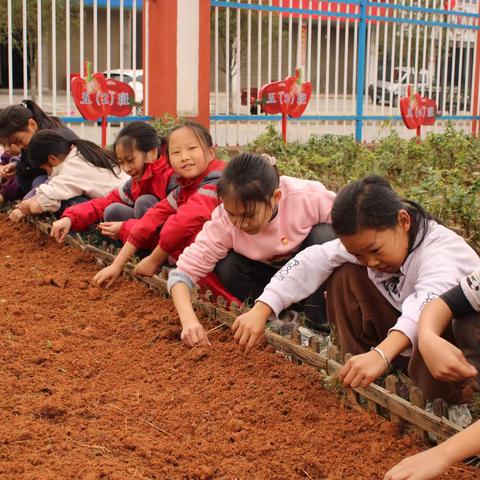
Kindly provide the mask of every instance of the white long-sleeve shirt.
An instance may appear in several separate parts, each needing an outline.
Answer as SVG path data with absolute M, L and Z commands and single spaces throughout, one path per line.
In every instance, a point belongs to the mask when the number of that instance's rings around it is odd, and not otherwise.
M 67 200 L 80 195 L 85 195 L 91 198 L 96 198 L 106 196 L 112 189 L 120 187 L 130 177 L 118 168 L 117 176 L 113 174 L 110 170 L 96 167 L 85 160 L 75 146 L 73 147 L 65 159 L 57 166 L 53 167 L 51 176 L 49 178 L 48 183 L 41 184 L 36 190 L 35 198 L 44 212 L 54 212 L 59 210 L 62 201 Z
M 398 274 L 383 273 L 367 267 L 369 278 L 393 307 L 401 313 L 392 330 L 399 330 L 408 337 L 413 345 L 417 340 L 417 325 L 421 310 L 426 303 L 458 284 L 461 279 L 473 270 L 480 269 L 480 259 L 473 249 L 458 234 L 430 220 L 427 233 L 422 243 L 407 257 Z M 327 243 L 310 247 L 302 251 L 277 272 L 258 299 L 270 306 L 276 315 L 290 305 L 307 297 L 326 281 L 334 269 L 347 262 L 359 264 L 357 258 L 347 252 L 341 241 L 337 239 Z M 402 353 L 409 356 L 410 348 Z

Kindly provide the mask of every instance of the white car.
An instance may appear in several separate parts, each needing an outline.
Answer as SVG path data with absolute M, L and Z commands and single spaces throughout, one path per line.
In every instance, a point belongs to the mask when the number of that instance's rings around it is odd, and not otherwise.
M 135 109 L 134 111 L 136 115 L 144 115 L 143 100 L 143 69 L 137 69 L 136 70 L 130 69 L 115 69 L 111 70 L 102 72 L 105 76 L 111 78 L 115 80 L 122 81 L 132 87 L 135 93 Z M 123 73 L 123 79 L 121 78 Z

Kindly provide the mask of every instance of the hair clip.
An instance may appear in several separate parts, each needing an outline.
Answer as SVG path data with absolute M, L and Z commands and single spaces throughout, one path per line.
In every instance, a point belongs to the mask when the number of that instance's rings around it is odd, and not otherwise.
M 277 162 L 276 157 L 268 155 L 269 154 L 264 153 L 260 155 L 267 160 L 270 164 L 270 165 L 275 166 Z

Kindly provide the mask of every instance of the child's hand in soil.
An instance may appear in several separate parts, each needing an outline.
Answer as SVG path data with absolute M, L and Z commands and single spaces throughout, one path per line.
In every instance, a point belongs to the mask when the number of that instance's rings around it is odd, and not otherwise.
M 196 318 L 187 322 L 183 322 L 182 326 L 181 339 L 188 347 L 203 346 L 211 346 L 211 342 L 209 341 L 208 336 L 203 326 L 199 323 Z
M 64 217 L 54 222 L 53 222 L 50 234 L 50 236 L 54 238 L 57 242 L 62 243 L 65 239 L 66 235 L 69 233 L 72 224 L 71 219 L 67 217 Z
M 420 453 L 406 458 L 389 470 L 384 477 L 384 480 L 432 480 L 447 472 L 449 465 L 445 455 L 436 447 Z
M 366 388 L 386 371 L 386 366 L 384 361 L 378 353 L 374 351 L 370 351 L 370 352 L 354 356 L 348 360 L 339 372 L 339 379 L 345 387 L 353 387 L 351 388 L 361 387 Z
M 106 267 L 101 270 L 93 277 L 92 284 L 98 287 L 105 286 L 105 288 L 109 288 L 120 275 L 123 269 L 113 264 Z
M 477 376 L 477 369 L 467 361 L 461 350 L 452 344 L 433 332 L 429 331 L 424 333 L 419 341 L 419 350 L 429 370 L 434 378 L 444 381 L 459 381 Z
M 103 222 L 98 225 L 99 229 L 102 235 L 103 235 L 116 241 L 119 237 L 119 233 L 121 229 L 122 225 L 123 222 Z
M 16 223 L 21 221 L 25 216 L 17 207 L 16 209 L 12 210 L 10 214 L 9 215 L 9 219 L 14 222 Z
M 260 343 L 264 335 L 265 330 L 265 326 L 272 311 L 270 307 L 262 302 L 257 302 L 253 308 L 248 312 L 237 317 L 232 326 L 232 331 L 234 334 L 234 339 L 238 344 L 241 350 L 247 354 L 256 346 Z

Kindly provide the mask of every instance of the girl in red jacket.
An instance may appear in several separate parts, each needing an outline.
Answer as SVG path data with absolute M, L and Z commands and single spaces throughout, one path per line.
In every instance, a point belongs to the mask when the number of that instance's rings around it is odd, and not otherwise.
M 166 142 L 168 161 L 177 175 L 176 186 L 165 199 L 159 202 L 144 215 L 141 220 L 136 220 L 122 249 L 112 264 L 96 274 L 93 280 L 94 285 L 109 287 L 120 274 L 124 265 L 138 249 L 155 250 L 147 260 L 137 266 L 136 274 L 146 274 L 149 266 L 152 262 L 155 268 L 163 263 L 170 257 L 176 260 L 185 247 L 190 244 L 219 203 L 216 190 L 225 163 L 215 158 L 212 139 L 207 129 L 198 123 L 187 121 L 176 126 L 169 132 Z
M 133 224 L 132 220 L 141 218 L 147 210 L 161 200 L 165 198 L 169 190 L 169 181 L 171 181 L 170 190 L 174 185 L 172 176 L 174 171 L 170 168 L 165 155 L 161 154 L 161 141 L 155 129 L 150 125 L 144 122 L 132 122 L 120 131 L 114 144 L 114 149 L 119 165 L 131 178 L 120 187 L 113 190 L 105 197 L 94 199 L 88 202 L 76 205 L 66 209 L 61 219 L 53 223 L 51 234 L 58 242 L 62 242 L 70 230 L 81 231 L 96 223 L 104 220 L 99 226 L 101 233 L 110 238 L 125 241 Z

